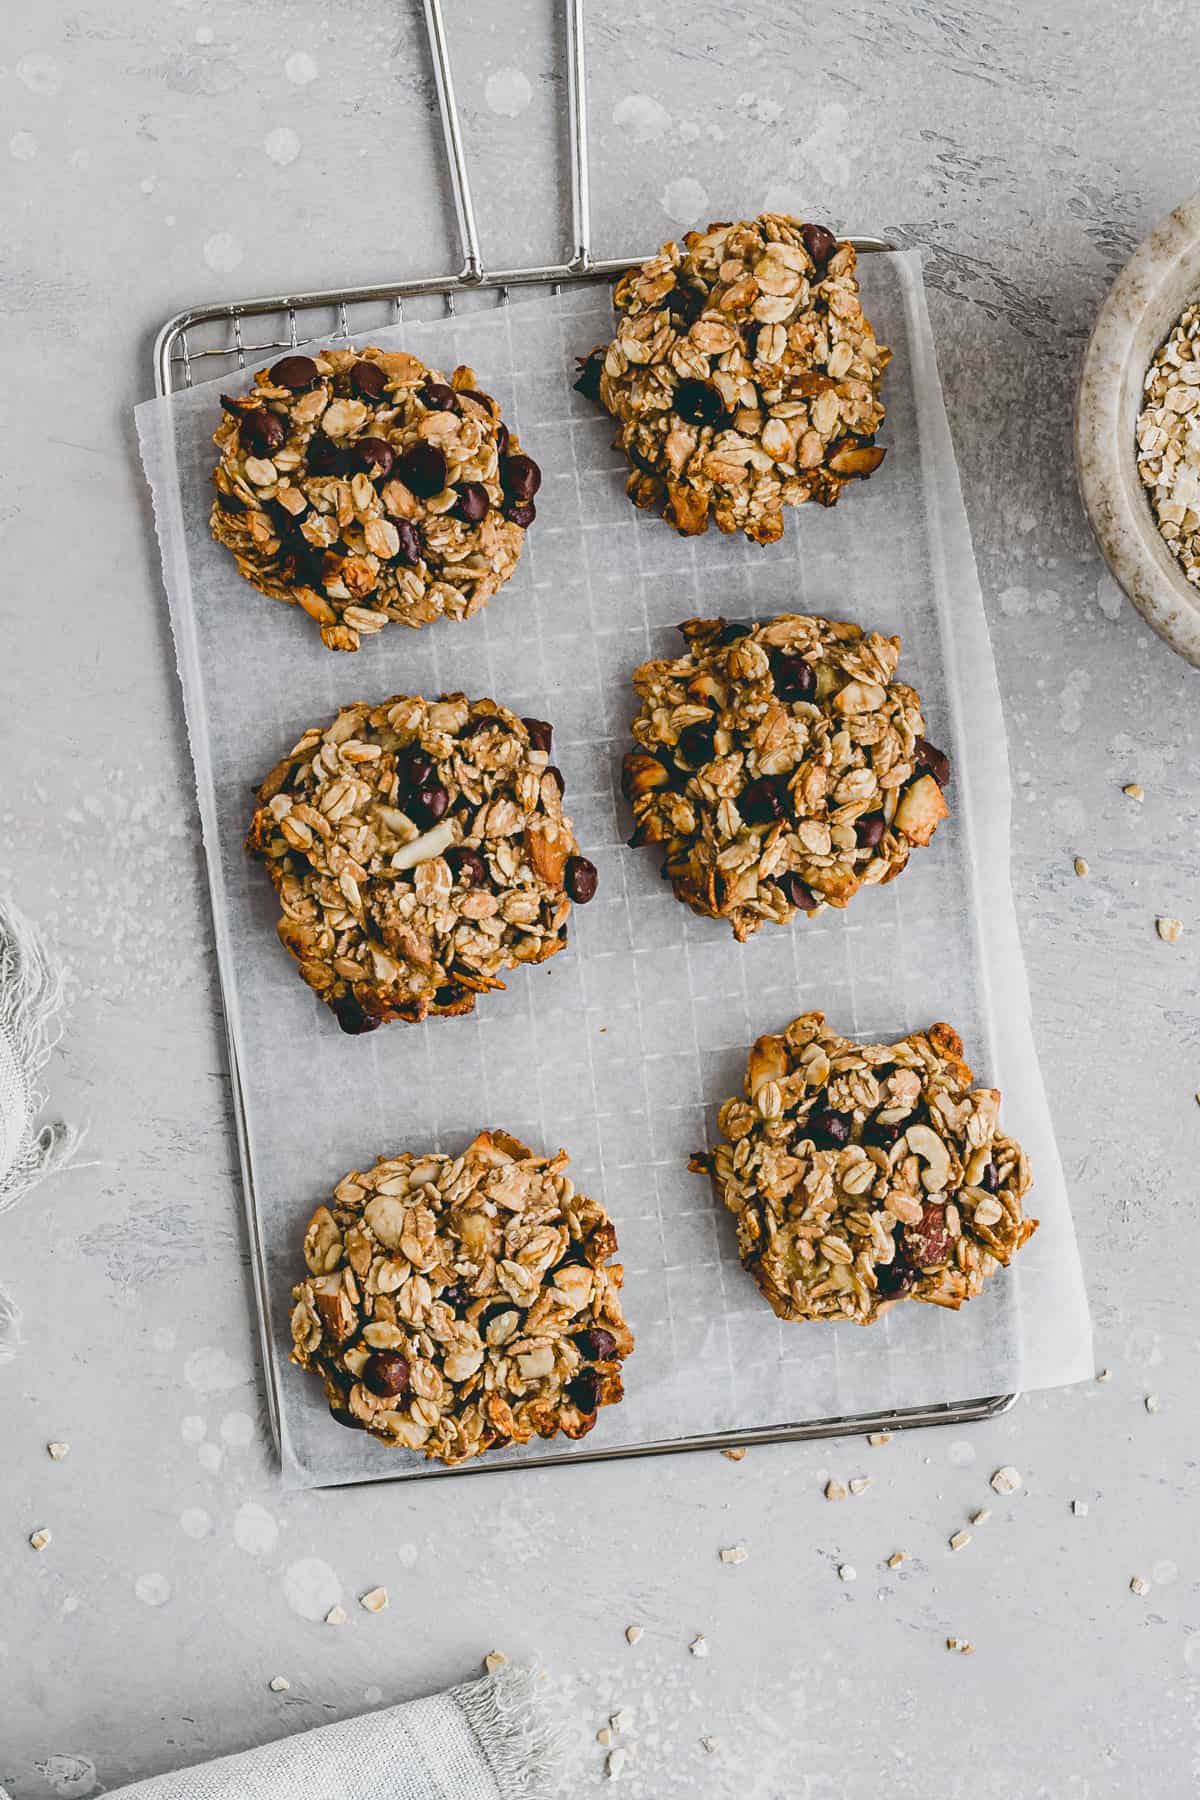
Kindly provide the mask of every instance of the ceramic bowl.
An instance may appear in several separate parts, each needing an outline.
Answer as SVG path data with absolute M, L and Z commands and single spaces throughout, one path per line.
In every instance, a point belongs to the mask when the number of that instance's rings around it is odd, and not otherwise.
M 1143 241 L 1112 287 L 1100 311 L 1085 354 L 1075 411 L 1075 455 L 1081 497 L 1095 538 L 1115 579 L 1147 623 L 1183 657 L 1200 667 L 1200 589 L 1190 583 L 1162 539 L 1136 467 L 1135 424 L 1141 408 L 1144 376 L 1151 360 L 1185 306 L 1200 297 L 1200 193 L 1179 204 Z

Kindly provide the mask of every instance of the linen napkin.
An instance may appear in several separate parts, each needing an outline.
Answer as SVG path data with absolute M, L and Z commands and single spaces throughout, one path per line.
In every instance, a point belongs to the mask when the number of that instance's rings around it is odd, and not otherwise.
M 537 1717 L 534 1672 L 511 1665 L 488 1677 L 423 1699 L 303 1733 L 251 1750 L 109 1792 L 109 1800 L 349 1800 L 550 1800 L 558 1757 L 557 1734 Z

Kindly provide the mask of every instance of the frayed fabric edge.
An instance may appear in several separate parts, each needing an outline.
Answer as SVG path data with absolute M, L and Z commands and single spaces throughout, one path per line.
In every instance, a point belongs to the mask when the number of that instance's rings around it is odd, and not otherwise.
M 539 1718 L 536 1673 L 531 1669 L 513 1664 L 484 1679 L 454 1687 L 450 1692 L 465 1714 L 491 1768 L 501 1800 L 546 1800 L 561 1772 L 563 1756 L 563 1731 Z

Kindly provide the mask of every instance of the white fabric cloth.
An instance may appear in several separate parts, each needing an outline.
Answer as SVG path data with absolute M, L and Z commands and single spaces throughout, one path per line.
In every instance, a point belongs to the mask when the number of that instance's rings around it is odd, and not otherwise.
M 332 1725 L 110 1792 L 109 1800 L 348 1800 L 550 1800 L 557 1753 L 557 1735 L 536 1718 L 533 1674 L 524 1668 L 507 1667 L 496 1674 L 431 1697 Z
M 36 1083 L 57 1039 L 63 996 L 63 978 L 32 923 L 0 898 L 0 1215 L 40 1179 L 69 1162 L 79 1141 L 79 1133 L 59 1123 L 37 1129 L 36 1121 L 45 1100 Z M 0 1364 L 10 1359 L 19 1340 L 19 1312 L 10 1295 L 0 1285 Z

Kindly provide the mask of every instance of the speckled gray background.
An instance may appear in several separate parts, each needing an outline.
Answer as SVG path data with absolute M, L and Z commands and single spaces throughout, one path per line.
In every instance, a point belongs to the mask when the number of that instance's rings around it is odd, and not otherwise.
M 150 390 L 149 340 L 164 315 L 203 297 L 420 273 L 451 260 L 427 65 L 413 4 L 320 5 L 45 4 L 5 22 L 0 83 L 1 338 L 0 875 L 48 925 L 72 965 L 73 1009 L 54 1097 L 92 1125 L 88 1166 L 0 1226 L 0 1265 L 27 1303 L 29 1343 L 1 1376 L 0 1778 L 15 1800 L 91 1791 L 463 1677 L 491 1647 L 544 1659 L 574 1747 L 573 1792 L 590 1791 L 603 1757 L 590 1735 L 617 1706 L 636 1709 L 627 1790 L 646 1799 L 857 1800 L 859 1796 L 1071 1800 L 1189 1792 L 1200 1764 L 1200 1614 L 1196 1542 L 1196 1163 L 1200 1143 L 1195 676 L 1132 617 L 1100 567 L 1075 500 L 1068 445 L 1071 390 L 1088 325 L 1108 281 L 1147 227 L 1198 182 L 1194 136 L 1156 99 L 1200 53 L 1200 25 L 1189 5 L 978 0 L 728 8 L 703 0 L 593 6 L 597 249 L 622 255 L 688 224 L 777 204 L 923 246 L 949 407 L 1008 711 L 1017 794 L 1013 863 L 1045 1071 L 1068 1169 L 1107 1383 L 1037 1397 L 994 1425 L 868 1446 L 860 1441 L 445 1484 L 281 1495 L 262 1432 L 208 918 L 178 697 L 129 411 Z M 496 261 L 556 255 L 562 242 L 562 61 L 547 0 L 447 3 L 486 246 Z M 827 1473 L 875 1477 L 863 1496 L 831 1506 L 820 1492 Z M 352 1620 L 336 1632 L 302 1616 L 341 1593 Z M 945 1539 L 989 1499 L 993 1516 L 956 1555 Z M 1022 1470 L 1023 1492 L 998 1500 L 986 1479 L 1004 1461 Z M 382 1581 L 393 1603 L 369 1618 L 353 1597 Z M 1178 945 L 1155 937 L 1157 913 L 1185 920 Z M 946 1635 L 970 1637 L 974 1658 L 947 1655 Z M 40 1556 L 24 1540 L 38 1524 L 55 1534 Z M 742 1567 L 718 1561 L 734 1541 L 750 1549 Z

